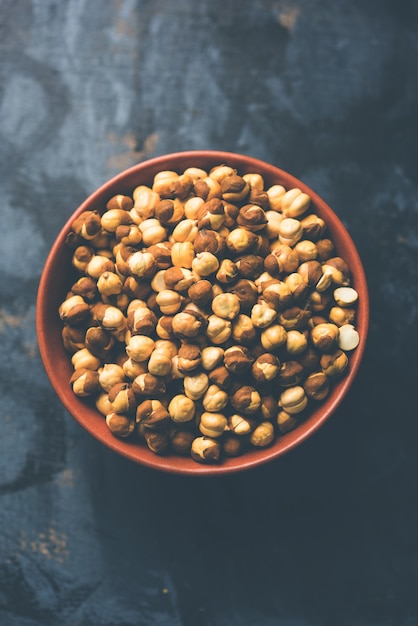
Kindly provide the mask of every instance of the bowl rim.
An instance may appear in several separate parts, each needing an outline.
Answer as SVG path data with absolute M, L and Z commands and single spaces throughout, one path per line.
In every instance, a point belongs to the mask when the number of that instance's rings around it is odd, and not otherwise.
M 308 439 L 335 413 L 345 397 L 357 374 L 365 351 L 369 325 L 369 295 L 366 277 L 362 261 L 350 234 L 334 210 L 308 185 L 288 172 L 270 163 L 244 154 L 215 150 L 190 150 L 165 154 L 144 160 L 122 171 L 102 184 L 86 198 L 64 223 L 49 251 L 40 277 L 36 302 L 36 329 L 40 356 L 50 383 L 63 406 L 78 423 L 97 440 L 110 449 L 130 460 L 150 468 L 169 473 L 195 476 L 223 475 L 255 468 L 277 459 L 289 452 Z M 325 220 L 338 251 L 341 246 L 350 254 L 349 269 L 355 268 L 352 282 L 359 294 L 356 325 L 360 335 L 360 345 L 349 355 L 349 371 L 333 388 L 329 396 L 296 429 L 278 438 L 271 447 L 251 450 L 240 456 L 227 458 L 221 464 L 199 464 L 188 457 L 156 455 L 148 450 L 143 444 L 117 438 L 110 433 L 101 414 L 95 409 L 89 407 L 84 400 L 76 396 L 69 387 L 63 387 L 56 351 L 48 349 L 51 332 L 51 314 L 57 316 L 57 301 L 50 297 L 61 285 L 54 271 L 55 261 L 67 253 L 65 239 L 75 218 L 93 205 L 99 204 L 116 193 L 125 193 L 135 187 L 126 185 L 127 180 L 137 178 L 135 185 L 149 184 L 157 171 L 170 169 L 181 171 L 192 165 L 203 168 L 207 171 L 212 167 L 223 163 L 231 164 L 242 174 L 248 172 L 263 172 L 263 176 L 286 186 L 296 187 L 309 194 L 316 213 L 326 216 Z M 70 363 L 70 357 L 62 347 L 61 355 L 65 355 Z M 59 344 L 55 340 L 55 348 L 60 350 Z

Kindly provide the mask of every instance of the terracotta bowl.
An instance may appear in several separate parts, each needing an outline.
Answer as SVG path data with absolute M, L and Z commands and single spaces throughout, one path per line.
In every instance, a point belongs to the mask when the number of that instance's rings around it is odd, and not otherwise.
M 349 390 L 357 373 L 364 353 L 369 321 L 369 305 L 367 284 L 361 259 L 349 234 L 338 217 L 324 201 L 301 181 L 272 165 L 244 155 L 213 151 L 191 151 L 166 155 L 143 162 L 123 172 L 104 184 L 81 204 L 64 226 L 52 246 L 40 279 L 37 301 L 37 334 L 41 357 L 51 384 L 65 408 L 85 430 L 107 447 L 133 461 L 152 468 L 172 473 L 195 475 L 215 475 L 247 470 L 274 460 L 301 444 L 316 431 L 334 414 Z M 298 187 L 311 196 L 311 209 L 325 220 L 338 254 L 346 260 L 352 272 L 352 285 L 359 294 L 356 327 L 360 336 L 360 345 L 350 354 L 349 371 L 333 388 L 326 400 L 317 404 L 308 417 L 294 430 L 278 438 L 270 447 L 251 450 L 239 457 L 226 459 L 217 465 L 202 465 L 188 458 L 170 455 L 158 456 L 147 449 L 144 444 L 116 438 L 107 428 L 103 415 L 74 394 L 68 382 L 73 371 L 69 356 L 64 349 L 61 337 L 61 323 L 57 311 L 72 283 L 71 252 L 66 246 L 65 240 L 74 219 L 87 210 L 102 210 L 109 198 L 116 194 L 130 194 L 136 186 L 143 184 L 150 185 L 155 174 L 162 170 L 174 170 L 180 172 L 191 166 L 201 167 L 207 171 L 222 163 L 233 166 L 241 174 L 252 172 L 260 173 L 264 178 L 266 187 L 280 183 L 286 188 Z

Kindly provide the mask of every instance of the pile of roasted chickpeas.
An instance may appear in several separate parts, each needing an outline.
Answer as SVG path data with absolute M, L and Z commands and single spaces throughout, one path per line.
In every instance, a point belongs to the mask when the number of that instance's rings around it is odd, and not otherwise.
M 135 437 L 156 454 L 190 455 L 196 462 L 218 462 L 257 447 L 265 447 L 294 428 L 330 393 L 333 383 L 347 372 L 350 352 L 360 343 L 355 325 L 358 294 L 351 284 L 350 267 L 337 253 L 324 220 L 312 210 L 310 197 L 298 188 L 286 189 L 278 183 L 268 187 L 258 173 L 240 174 L 229 165 L 218 165 L 208 172 L 193 166 L 182 172 L 160 171 L 150 186 L 140 185 L 129 195 L 120 194 L 110 198 L 102 211 L 85 211 L 74 221 L 66 243 L 71 248 L 75 280 L 59 309 L 64 347 L 70 353 L 74 372 L 69 382 L 75 394 L 94 404 L 115 437 Z

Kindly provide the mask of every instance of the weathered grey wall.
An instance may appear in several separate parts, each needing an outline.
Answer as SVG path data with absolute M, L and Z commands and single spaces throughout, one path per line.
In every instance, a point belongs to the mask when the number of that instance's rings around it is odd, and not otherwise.
M 418 5 L 415 1 L 363 0 L 209 1 L 177 0 L 0 0 L 0 265 L 2 272 L 0 295 L 0 623 L 9 626 L 256 626 L 412 626 L 418 623 L 418 539 L 418 468 L 416 415 L 418 148 Z M 341 410 L 308 444 L 277 463 L 245 475 L 217 480 L 195 480 L 158 474 L 136 466 L 101 448 L 68 417 L 49 386 L 38 354 L 34 324 L 37 283 L 50 245 L 63 224 L 82 200 L 109 177 L 145 158 L 167 152 L 203 148 L 239 151 L 274 163 L 303 179 L 330 203 L 349 229 L 362 255 L 369 280 L 372 316 L 368 349 L 362 371 Z

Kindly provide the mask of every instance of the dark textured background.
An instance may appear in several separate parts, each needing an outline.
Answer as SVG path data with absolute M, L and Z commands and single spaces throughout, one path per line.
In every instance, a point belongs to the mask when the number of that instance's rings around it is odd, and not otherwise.
M 418 258 L 417 214 L 418 158 L 418 3 L 412 0 L 286 0 L 282 1 L 184 0 L 0 0 L 0 223 L 1 227 L 0 356 L 0 624 L 7 626 L 413 626 L 418 624 L 418 440 L 416 385 Z M 39 360 L 34 323 L 37 285 L 47 252 L 58 231 L 80 202 L 105 180 L 136 162 L 165 152 L 205 148 L 238 151 L 269 161 L 298 176 L 325 198 L 347 226 L 363 258 L 371 295 L 371 328 L 364 365 L 346 401 L 333 419 L 299 450 L 260 470 L 215 480 L 173 477 L 138 467 L 103 448 L 78 427 L 56 399 Z

